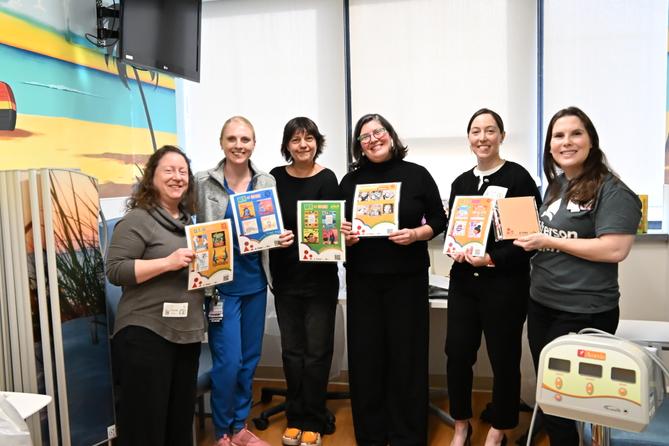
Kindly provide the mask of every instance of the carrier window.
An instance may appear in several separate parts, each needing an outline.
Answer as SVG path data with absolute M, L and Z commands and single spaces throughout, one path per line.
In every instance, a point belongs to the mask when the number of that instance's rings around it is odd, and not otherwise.
M 614 367 L 611 370 L 611 379 L 614 380 L 627 383 L 636 383 L 636 372 L 633 370 Z
M 548 368 L 551 370 L 563 372 L 568 373 L 570 370 L 570 361 L 568 360 L 557 358 L 549 358 Z
M 579 374 L 581 375 L 600 378 L 602 377 L 602 367 L 601 365 L 584 362 L 579 362 Z

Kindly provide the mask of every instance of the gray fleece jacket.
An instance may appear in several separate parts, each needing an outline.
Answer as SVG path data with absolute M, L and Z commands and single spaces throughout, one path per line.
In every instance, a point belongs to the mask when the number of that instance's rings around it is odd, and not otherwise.
M 226 210 L 229 202 L 229 195 L 224 186 L 225 181 L 223 171 L 226 160 L 224 158 L 217 166 L 210 170 L 198 172 L 195 176 L 197 188 L 198 201 L 197 222 L 199 223 L 224 219 Z M 254 190 L 272 187 L 276 184 L 274 177 L 267 173 L 260 171 L 249 159 L 249 165 L 252 174 L 251 187 Z M 261 261 L 270 289 L 272 285 L 272 280 L 269 265 L 269 254 L 266 249 L 261 252 Z

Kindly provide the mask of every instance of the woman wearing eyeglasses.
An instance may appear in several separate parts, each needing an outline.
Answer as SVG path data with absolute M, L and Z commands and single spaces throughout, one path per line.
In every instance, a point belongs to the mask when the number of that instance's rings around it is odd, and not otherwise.
M 474 257 L 469 251 L 450 255 L 454 261 L 450 275 L 446 349 L 450 412 L 455 421 L 455 431 L 451 446 L 471 445 L 472 390 L 473 370 L 483 333 L 494 376 L 490 416 L 492 425 L 486 435 L 485 446 L 506 444 L 505 430 L 514 428 L 518 423 L 521 378 L 520 371 L 522 329 L 526 315 L 529 296 L 529 263 L 532 253 L 515 246 L 511 240 L 496 242 L 492 230 L 488 237 L 484 257 Z M 453 209 L 455 196 L 475 196 L 510 197 L 533 196 L 539 206 L 542 201 L 536 185 L 530 174 L 520 165 L 500 158 L 500 147 L 506 135 L 501 117 L 494 111 L 484 108 L 473 113 L 466 128 L 470 147 L 478 164 L 456 178 L 451 187 L 449 209 Z
M 340 184 L 341 193 L 346 200 L 347 222 L 342 227 L 348 249 L 346 267 L 349 380 L 354 427 L 357 445 L 426 445 L 427 439 L 429 313 L 428 290 L 428 276 L 429 260 L 426 242 L 445 229 L 446 220 L 437 186 L 429 172 L 423 167 L 403 160 L 407 151 L 391 124 L 379 114 L 368 114 L 359 119 L 355 127 L 353 151 L 354 169 L 343 178 Z M 399 206 L 399 228 L 385 237 L 360 237 L 350 223 L 356 185 L 401 182 Z

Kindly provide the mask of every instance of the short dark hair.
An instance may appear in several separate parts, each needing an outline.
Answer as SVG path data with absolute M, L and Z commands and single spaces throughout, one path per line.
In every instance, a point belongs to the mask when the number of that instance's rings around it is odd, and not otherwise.
M 144 167 L 142 177 L 135 186 L 131 195 L 128 199 L 126 205 L 127 211 L 137 207 L 148 210 L 156 207 L 160 205 L 158 193 L 153 185 L 153 181 L 156 169 L 161 159 L 168 153 L 176 153 L 180 155 L 185 159 L 188 169 L 188 187 L 182 198 L 180 204 L 181 210 L 192 216 L 196 210 L 196 197 L 194 177 L 191 168 L 190 161 L 183 151 L 178 147 L 170 145 L 165 145 L 152 154 Z
M 544 172 L 548 181 L 547 196 L 545 202 L 549 203 L 555 200 L 559 194 L 560 188 L 556 180 L 560 174 L 558 165 L 551 154 L 551 143 L 553 128 L 558 119 L 568 116 L 575 116 L 580 120 L 588 134 L 592 146 L 584 163 L 582 173 L 576 178 L 570 179 L 568 188 L 565 193 L 565 198 L 579 204 L 585 204 L 591 202 L 596 196 L 605 178 L 609 174 L 615 175 L 608 166 L 605 156 L 599 145 L 599 136 L 591 119 L 579 107 L 571 106 L 560 110 L 552 116 L 547 129 L 543 156 Z
M 487 108 L 481 108 L 474 113 L 471 117 L 468 123 L 467 128 L 467 134 L 469 134 L 472 124 L 475 118 L 481 115 L 488 114 L 492 116 L 495 121 L 497 126 L 502 134 L 505 133 L 503 120 L 499 114 L 492 110 Z
M 314 157 L 314 161 L 321 154 L 325 145 L 325 136 L 321 134 L 316 124 L 310 119 L 306 117 L 295 117 L 287 122 L 284 128 L 281 148 L 281 152 L 286 161 L 290 162 L 292 161 L 292 157 L 288 149 L 288 146 L 290 141 L 296 133 L 302 133 L 313 136 L 316 141 L 316 152 Z
M 353 138 L 352 155 L 354 159 L 353 168 L 358 168 L 363 166 L 369 162 L 363 154 L 362 146 L 358 138 L 360 136 L 361 128 L 367 123 L 374 120 L 379 122 L 387 131 L 392 141 L 391 155 L 392 159 L 401 159 L 405 158 L 409 148 L 403 144 L 390 122 L 381 115 L 379 114 L 366 114 L 359 119 L 355 126 L 353 134 Z

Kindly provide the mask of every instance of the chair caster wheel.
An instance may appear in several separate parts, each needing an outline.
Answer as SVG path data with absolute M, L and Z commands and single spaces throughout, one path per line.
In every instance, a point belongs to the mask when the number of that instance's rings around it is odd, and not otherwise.
M 266 418 L 253 418 L 253 423 L 257 430 L 265 430 L 268 428 L 269 424 L 269 420 Z

